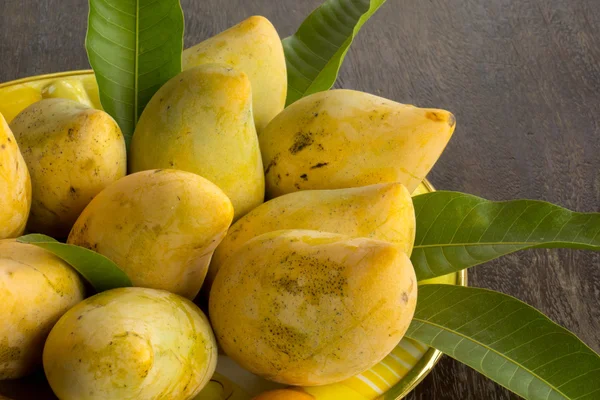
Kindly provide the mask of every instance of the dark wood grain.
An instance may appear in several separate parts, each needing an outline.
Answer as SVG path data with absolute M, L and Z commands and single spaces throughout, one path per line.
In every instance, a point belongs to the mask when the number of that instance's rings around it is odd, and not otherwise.
M 383 10 L 364 29 L 350 52 L 338 85 L 370 92 L 402 102 L 446 108 L 457 114 L 458 126 L 454 139 L 429 177 L 438 188 L 465 191 L 492 199 L 526 198 L 543 199 L 580 211 L 600 211 L 600 2 L 596 0 L 390 0 Z M 469 283 L 511 294 L 537 307 L 561 324 L 572 330 L 594 349 L 600 352 L 600 255 L 585 252 L 538 250 L 512 255 L 472 270 Z M 89 67 L 83 46 L 87 7 L 85 0 L 0 0 L 0 82 L 36 74 Z M 220 31 L 252 14 L 261 14 L 271 19 L 282 36 L 290 35 L 319 0 L 182 0 L 187 20 L 186 44 L 191 45 Z M 428 378 L 410 395 L 409 399 L 511 399 L 516 397 L 464 366 L 445 358 Z

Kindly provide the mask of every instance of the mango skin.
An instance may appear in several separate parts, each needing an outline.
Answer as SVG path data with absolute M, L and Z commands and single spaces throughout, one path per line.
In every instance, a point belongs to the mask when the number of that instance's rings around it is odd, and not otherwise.
M 126 174 L 126 154 L 124 138 L 116 122 L 106 112 L 66 99 L 45 99 L 26 108 L 10 124 L 30 172 L 32 181 L 32 202 L 30 215 L 27 227 L 31 232 L 42 233 L 59 238 L 66 237 L 76 219 L 91 199 L 103 189 Z
M 188 49 L 183 52 L 183 68 L 187 69 L 209 63 L 220 63 L 229 65 L 247 74 L 252 84 L 254 121 L 258 132 L 262 131 L 271 120 L 284 109 L 287 93 L 287 71 L 283 48 L 280 37 L 272 24 L 266 18 L 259 16 L 252 16 L 235 26 Z
M 107 291 L 89 298 L 66 313 L 53 328 L 44 347 L 43 359 L 44 369 L 51 387 L 61 400 L 130 399 L 158 399 L 185 400 L 193 398 L 207 384 L 215 369 L 218 355 L 215 339 L 207 319 L 200 309 L 188 300 L 164 291 L 140 288 L 123 288 Z
M 0 302 L 2 309 L 2 322 L 0 326 L 0 380 L 20 378 L 31 373 L 42 364 L 42 354 L 44 343 L 49 332 L 58 319 L 70 308 L 84 299 L 84 287 L 77 273 L 66 263 L 49 252 L 33 245 L 20 243 L 13 239 L 0 240 Z
M 204 281 L 212 253 L 225 235 L 233 216 L 233 208 L 228 198 L 217 186 L 196 174 L 174 170 L 151 170 L 129 175 L 116 182 L 97 195 L 81 214 L 68 237 L 68 243 L 88 248 L 106 256 L 123 269 L 134 285 L 166 290 L 193 299 L 199 291 Z
M 415 274 L 408 256 L 391 243 L 365 238 L 351 238 L 341 235 L 313 231 L 285 230 L 261 235 L 249 241 L 227 261 L 218 273 L 210 294 L 209 305 L 210 316 L 217 339 L 224 352 L 246 369 L 264 378 L 284 384 L 302 386 L 322 385 L 341 381 L 363 372 L 381 361 L 399 342 L 409 326 L 416 306 L 417 286 Z
M 157 168 L 171 168 L 196 173 L 216 184 L 227 194 L 233 204 L 236 219 L 253 209 L 264 201 L 264 178 L 258 140 L 252 117 L 252 107 L 250 82 L 244 73 L 222 65 L 205 65 L 182 72 L 166 83 L 153 97 L 142 114 L 132 139 L 130 158 L 130 171 L 134 172 Z
M 259 136 L 261 151 L 265 168 L 267 197 L 271 198 L 301 190 L 346 188 L 386 182 L 401 182 L 411 193 L 421 183 L 441 154 L 451 137 L 456 124 L 454 116 L 447 111 L 435 109 L 424 109 L 398 103 L 366 93 L 349 90 L 331 90 L 310 95 L 294 103 L 277 116 Z
M 22 235 L 25 229 L 30 210 L 32 196 L 31 181 L 27 166 L 18 147 L 17 142 L 11 130 L 5 120 L 2 114 L 0 114 L 0 205 L 0 239 L 13 238 Z
M 53 81 L 43 87 L 41 92 L 44 99 L 57 98 L 69 99 L 88 106 L 91 107 L 95 107 L 89 96 L 84 81 L 80 79 L 72 79 L 64 78 L 62 79 Z
M 411 197 L 406 188 L 398 183 L 386 183 L 356 188 L 331 190 L 311 190 L 292 193 L 271 200 L 254 209 L 239 220 L 230 228 L 226 237 L 217 248 L 213 256 L 205 284 L 208 289 L 214 280 L 218 271 L 228 258 L 238 250 L 249 240 L 264 233 L 286 229 L 299 229 L 314 230 L 342 234 L 352 237 L 367 237 L 390 242 L 398 245 L 401 250 L 410 256 L 414 244 L 416 228 L 415 213 Z

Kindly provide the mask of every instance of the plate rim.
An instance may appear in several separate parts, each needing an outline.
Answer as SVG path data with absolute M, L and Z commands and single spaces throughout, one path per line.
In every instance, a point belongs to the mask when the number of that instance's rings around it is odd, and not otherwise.
M 84 75 L 93 75 L 93 70 L 89 69 L 82 69 L 84 70 L 79 70 L 60 72 L 51 73 L 31 76 L 27 77 L 20 78 L 2 83 L 0 83 L 0 89 L 12 86 L 29 83 L 41 80 L 54 79 L 65 77 L 70 77 Z

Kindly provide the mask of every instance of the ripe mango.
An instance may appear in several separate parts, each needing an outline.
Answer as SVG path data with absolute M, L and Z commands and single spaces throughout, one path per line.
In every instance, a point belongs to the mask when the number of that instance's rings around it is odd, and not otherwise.
M 105 112 L 68 99 L 45 99 L 26 108 L 10 124 L 29 170 L 32 182 L 32 201 L 30 217 L 27 226 L 30 231 L 60 238 L 66 237 L 78 216 L 95 195 L 107 186 L 126 174 L 126 154 L 124 138 L 119 127 L 112 117 Z
M 207 180 L 195 174 L 176 170 L 150 170 L 126 176 L 100 192 L 81 214 L 68 237 L 68 243 L 88 248 L 106 256 L 118 265 L 129 277 L 134 285 L 165 290 L 193 299 L 202 286 L 213 251 L 225 235 L 233 216 L 233 208 L 230 201 L 219 188 Z
M 421 183 L 439 157 L 451 137 L 455 127 L 455 117 L 447 111 L 435 109 L 424 109 L 402 104 L 366 93 L 349 90 L 333 90 L 309 95 L 291 105 L 276 117 L 259 136 L 261 150 L 265 169 L 267 198 L 272 198 L 288 193 L 301 190 L 346 188 L 386 182 L 400 182 L 411 192 Z
M 264 234 L 249 241 L 222 266 L 213 285 L 209 300 L 210 317 L 218 341 L 225 353 L 246 369 L 266 379 L 285 384 L 303 386 L 322 385 L 341 381 L 369 369 L 383 359 L 399 342 L 409 326 L 416 306 L 417 284 L 414 271 L 408 256 L 391 243 L 367 238 L 351 238 L 342 235 L 304 230 L 284 230 Z
M 13 239 L 0 240 L 0 301 L 1 307 L 0 340 L 0 380 L 20 378 L 31 373 L 42 364 L 42 351 L 46 337 L 58 319 L 73 306 L 84 299 L 84 287 L 76 271 L 69 265 L 51 253 L 36 246 L 17 242 Z
M 415 236 L 415 214 L 410 194 L 400 183 L 386 183 L 356 188 L 331 190 L 311 190 L 292 193 L 278 197 L 259 206 L 236 222 L 229 230 L 227 235 L 215 251 L 206 280 L 207 289 L 209 289 L 220 267 L 228 261 L 226 260 L 249 240 L 264 233 L 285 229 L 304 229 L 343 234 L 353 237 L 367 237 L 387 241 L 395 244 L 408 255 L 412 252 Z
M 122 288 L 104 292 L 89 298 L 66 313 L 53 328 L 44 347 L 43 359 L 44 369 L 50 385 L 60 400 L 103 399 L 127 400 L 152 399 L 187 400 L 193 398 L 207 383 L 215 370 L 217 359 L 217 347 L 209 322 L 201 310 L 188 300 L 164 291 L 141 288 Z
M 278 114 L 284 109 L 287 92 L 287 75 L 285 57 L 280 37 L 274 27 L 266 18 L 259 16 L 253 16 L 233 27 L 184 51 L 183 56 L 183 68 L 187 69 L 209 63 L 220 63 L 229 65 L 247 74 L 252 85 L 253 111 L 256 128 L 259 132 Z
M 130 170 L 134 172 L 158 168 L 171 168 L 195 173 L 209 180 L 221 188 L 233 203 L 236 219 L 264 202 L 264 178 L 258 140 L 252 116 L 252 99 L 250 82 L 244 73 L 223 65 L 210 64 L 186 70 L 169 81 L 154 95 L 142 114 L 137 126 L 131 143 Z
M 80 79 L 72 79 L 64 78 L 51 82 L 43 87 L 41 92 L 44 99 L 57 98 L 69 99 L 88 106 L 90 107 L 94 107 L 94 105 L 88 94 L 84 81 Z
M 27 166 L 18 147 L 17 142 L 11 130 L 7 124 L 2 114 L 0 114 L 0 205 L 0 239 L 13 238 L 22 235 L 25 229 L 31 206 L 31 181 Z

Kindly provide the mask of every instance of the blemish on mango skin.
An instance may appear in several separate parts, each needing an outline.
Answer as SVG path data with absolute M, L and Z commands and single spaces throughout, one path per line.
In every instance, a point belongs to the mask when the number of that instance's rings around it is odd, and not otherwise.
M 273 167 L 277 166 L 277 163 L 279 159 L 279 154 L 274 157 L 273 158 L 270 163 L 266 166 L 265 171 L 265 175 L 269 174 L 269 173 Z
M 20 363 L 21 355 L 21 349 L 18 347 L 12 347 L 7 344 L 8 340 L 4 340 L 0 345 L 0 379 L 7 379 L 12 378 L 15 371 L 12 370 L 11 365 L 17 365 Z
M 403 292 L 401 296 L 401 298 L 404 303 L 404 304 L 408 304 L 409 298 L 408 299 L 408 294 L 405 292 Z
M 320 162 L 310 167 L 311 171 L 313 169 L 317 169 L 322 168 L 330 164 L 327 162 Z
M 425 113 L 425 118 L 426 118 L 435 122 L 447 122 L 450 127 L 454 127 L 456 123 L 456 119 L 454 115 L 450 113 L 441 114 L 437 112 L 433 111 L 429 111 Z
M 445 118 L 437 113 L 432 111 L 428 111 L 427 113 L 426 111 L 425 118 L 426 118 L 436 122 L 442 122 L 446 120 Z
M 314 143 L 314 139 L 312 137 L 312 133 L 310 132 L 306 133 L 302 132 L 298 132 L 295 137 L 293 145 L 289 148 L 289 152 L 294 155 L 306 148 Z

